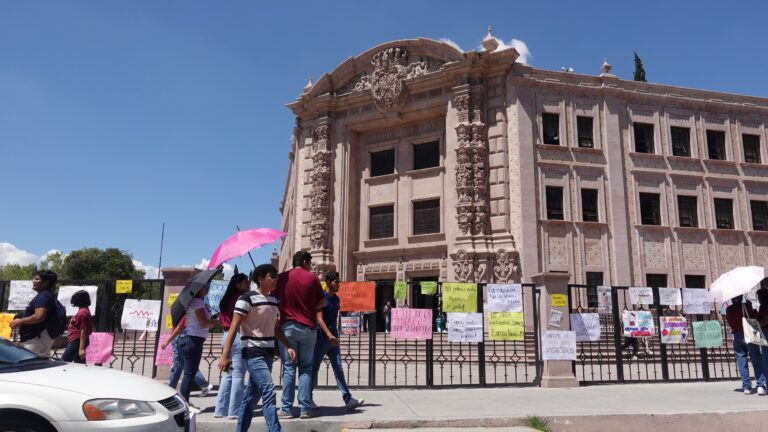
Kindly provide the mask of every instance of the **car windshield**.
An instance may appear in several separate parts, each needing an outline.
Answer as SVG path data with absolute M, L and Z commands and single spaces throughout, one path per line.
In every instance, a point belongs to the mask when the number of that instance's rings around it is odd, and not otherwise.
M 46 359 L 39 357 L 35 353 L 19 347 L 4 339 L 0 338 L 0 367 L 11 365 L 15 365 L 35 361 L 45 361 Z

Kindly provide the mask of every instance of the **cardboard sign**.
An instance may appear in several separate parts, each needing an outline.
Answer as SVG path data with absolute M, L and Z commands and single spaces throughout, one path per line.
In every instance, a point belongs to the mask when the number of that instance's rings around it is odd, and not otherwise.
M 391 339 L 408 339 L 423 340 L 432 339 L 432 309 L 398 308 L 394 308 L 391 312 Z
M 567 295 L 563 294 L 552 294 L 551 297 L 551 306 L 554 307 L 566 307 L 567 305 Z
M 359 334 L 360 328 L 360 316 L 341 316 L 341 326 L 340 333 L 343 335 L 348 335 L 355 336 Z
M 662 316 L 660 319 L 661 343 L 670 344 L 682 344 L 686 343 L 688 335 L 688 324 L 686 318 L 681 316 Z
M 655 327 L 652 313 L 648 311 L 631 311 L 627 310 L 623 312 L 624 337 L 649 337 L 655 335 Z
M 225 280 L 213 280 L 210 284 L 209 292 L 204 298 L 205 305 L 208 305 L 212 315 L 220 312 L 219 307 L 221 301 L 226 291 L 229 282 Z
M 697 314 L 709 314 L 710 312 L 711 305 L 709 297 L 709 291 L 705 289 L 693 288 L 682 288 L 683 306 L 683 312 L 688 315 Z
M 612 290 L 610 286 L 597 286 L 598 306 L 598 314 L 612 314 Z
M 12 311 L 24 311 L 31 301 L 38 293 L 32 289 L 32 281 L 11 281 L 9 293 L 7 310 Z
M 710 320 L 706 321 L 693 321 L 693 334 L 695 342 L 695 348 L 719 348 L 723 346 L 722 328 L 720 322 L 716 320 Z
M 546 330 L 543 336 L 542 345 L 543 360 L 576 360 L 576 334 L 572 331 L 560 331 Z
M 574 313 L 570 315 L 571 330 L 575 332 L 577 342 L 595 342 L 600 340 L 601 336 L 601 327 L 599 314 L 595 313 Z
M 160 334 L 160 337 L 157 348 L 157 352 L 155 360 L 155 365 L 160 366 L 168 366 L 172 365 L 173 355 L 173 348 L 170 343 L 164 350 L 162 347 L 163 343 L 164 343 L 169 339 L 170 335 L 168 332 L 164 334 Z
M 438 286 L 437 282 L 431 281 L 422 281 L 421 283 L 420 281 L 421 294 L 424 295 L 435 295 L 437 292 L 437 286 Z
M 448 342 L 483 342 L 483 313 L 472 313 L 450 312 L 447 313 L 448 325 Z
M 115 292 L 118 294 L 128 294 L 132 293 L 133 284 L 133 280 L 117 280 L 115 283 Z
M 86 350 L 86 362 L 89 364 L 99 363 L 100 364 L 110 363 L 112 358 L 114 337 L 113 333 L 95 332 L 89 335 L 89 344 Z
M 397 299 L 406 299 L 407 297 L 407 288 L 408 286 L 406 282 L 402 281 L 396 281 L 394 284 L 394 298 Z
M 524 326 L 524 316 L 523 312 L 490 312 L 488 316 L 489 318 L 489 339 L 494 340 L 502 340 L 523 341 L 525 329 Z
M 682 299 L 680 289 L 676 288 L 659 288 L 659 301 L 660 305 L 667 305 L 671 306 L 682 305 Z
M 92 315 L 95 315 L 97 300 L 97 296 L 98 286 L 61 286 L 59 289 L 57 298 L 66 309 L 67 316 L 74 316 L 77 312 L 79 308 L 71 305 L 71 296 L 78 291 L 84 290 L 88 293 L 91 303 L 89 309 Z
M 138 330 L 157 331 L 158 327 L 158 322 L 160 318 L 160 300 L 148 300 L 126 299 L 124 305 L 121 320 L 121 326 L 123 330 Z
M 487 287 L 488 312 L 523 312 L 522 285 L 518 284 L 488 284 Z
M 341 282 L 339 290 L 337 294 L 340 299 L 340 312 L 372 312 L 376 311 L 375 300 L 375 282 Z
M 649 287 L 630 287 L 629 290 L 631 302 L 634 305 L 651 305 L 654 303 L 653 298 L 653 290 Z
M 452 312 L 473 313 L 477 312 L 477 285 L 473 283 L 444 283 L 442 289 L 442 307 L 444 312 Z
M 11 338 L 12 331 L 10 327 L 10 322 L 14 319 L 15 315 L 8 313 L 0 313 L 0 337 L 5 339 L 10 340 Z

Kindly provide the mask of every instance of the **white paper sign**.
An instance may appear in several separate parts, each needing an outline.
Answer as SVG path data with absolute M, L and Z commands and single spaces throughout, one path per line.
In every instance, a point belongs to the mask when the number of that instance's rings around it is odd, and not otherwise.
M 670 305 L 668 306 L 682 305 L 682 300 L 680 290 L 677 288 L 659 288 L 659 303 L 662 305 Z
M 483 342 L 483 313 L 471 313 L 447 312 L 448 328 L 448 342 Z
M 597 286 L 598 306 L 598 314 L 612 314 L 612 291 L 610 286 Z
M 10 311 L 25 310 L 32 299 L 36 296 L 37 292 L 32 289 L 32 281 L 11 281 L 7 309 Z
M 553 309 L 550 312 L 549 323 L 548 321 L 549 326 L 555 327 L 556 328 L 560 328 L 562 323 L 563 312 L 559 310 Z
M 631 303 L 634 305 L 653 305 L 653 290 L 649 287 L 629 287 Z
M 157 331 L 161 308 L 161 302 L 158 300 L 148 300 L 126 299 L 124 305 L 121 320 L 121 326 L 123 330 L 142 330 Z
M 85 290 L 89 295 L 91 303 L 89 309 L 92 315 L 95 315 L 98 286 L 61 286 L 59 289 L 57 298 L 66 309 L 67 316 L 74 316 L 77 312 L 79 308 L 71 305 L 71 298 L 74 293 L 81 290 Z
M 693 288 L 682 288 L 683 306 L 683 312 L 686 314 L 709 314 L 710 312 L 711 304 L 709 300 L 709 291 L 705 289 Z
M 542 344 L 543 360 L 576 360 L 576 334 L 572 331 L 555 331 L 549 330 L 544 333 Z
M 571 329 L 576 333 L 576 342 L 586 342 L 599 341 L 601 336 L 601 327 L 599 314 L 595 313 L 575 313 L 570 315 Z
M 487 284 L 488 312 L 523 312 L 522 285 L 518 284 Z

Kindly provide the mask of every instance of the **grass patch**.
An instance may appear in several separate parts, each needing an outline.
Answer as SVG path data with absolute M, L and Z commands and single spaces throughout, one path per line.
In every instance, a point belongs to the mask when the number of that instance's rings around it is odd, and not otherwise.
M 543 432 L 551 432 L 551 429 L 548 420 L 544 418 L 531 415 L 533 416 L 527 416 L 523 421 L 524 424 L 529 427 Z

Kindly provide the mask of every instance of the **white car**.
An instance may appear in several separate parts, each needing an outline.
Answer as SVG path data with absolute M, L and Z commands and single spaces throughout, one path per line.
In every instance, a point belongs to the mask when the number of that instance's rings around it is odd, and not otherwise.
M 29 351 L 18 347 L 0 337 L 0 431 L 34 432 L 114 431 L 135 432 L 140 431 L 163 432 L 195 431 L 195 413 L 191 412 L 184 399 L 168 386 L 143 377 L 108 369 L 67 363 L 41 358 Z

